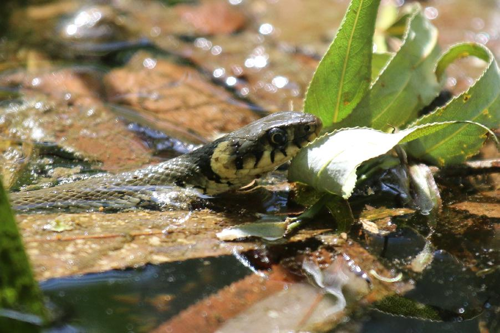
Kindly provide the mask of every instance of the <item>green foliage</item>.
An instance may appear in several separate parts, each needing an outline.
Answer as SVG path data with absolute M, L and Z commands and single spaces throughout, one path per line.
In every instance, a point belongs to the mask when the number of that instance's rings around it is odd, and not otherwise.
M 437 29 L 421 14 L 419 6 L 412 6 L 410 15 L 407 20 L 407 29 L 400 49 L 391 60 L 353 112 L 346 120 L 334 126 L 336 128 L 364 126 L 386 131 L 395 127 L 399 127 L 415 119 L 419 110 L 430 103 L 438 95 L 441 88 L 434 73 L 434 68 L 439 56 L 439 48 L 437 44 Z
M 399 144 L 413 141 L 449 129 L 461 128 L 466 125 L 484 131 L 489 129 L 478 123 L 470 122 L 464 123 L 451 121 L 427 124 L 411 127 L 396 133 L 387 133 L 369 128 L 351 128 L 339 130 L 325 135 L 316 140 L 306 149 L 301 150 L 294 159 L 289 171 L 289 179 L 305 183 L 320 191 L 338 195 L 346 199 L 350 197 L 357 181 L 357 168 L 364 162 L 387 153 Z
M 385 313 L 402 316 L 402 317 L 409 318 L 407 317 L 422 319 L 436 321 L 442 321 L 440 313 L 438 309 L 431 306 L 420 303 L 400 296 L 395 295 L 393 296 L 385 297 L 380 301 L 374 304 L 376 309 Z
M 14 217 L 1 181 L 0 182 L 0 288 L 0 322 L 3 322 L 1 314 L 5 311 L 14 311 L 20 314 L 33 315 L 38 316 L 42 322 L 46 317 L 46 314 L 41 293 L 33 276 L 29 262 L 23 246 L 22 240 L 15 221 Z
M 333 42 L 320 63 L 308 89 L 304 105 L 305 112 L 312 113 L 318 116 L 325 124 L 339 121 L 345 118 L 359 102 L 368 89 L 371 81 L 371 66 L 373 37 L 375 26 L 375 21 L 380 0 L 353 0 L 348 10 Z
M 481 314 L 481 312 L 474 309 L 459 314 L 451 311 L 430 305 L 424 304 L 414 300 L 397 295 L 393 295 L 384 298 L 374 304 L 374 308 L 381 312 L 406 318 L 412 318 L 421 320 L 425 320 L 437 322 L 456 322 L 459 320 L 469 320 L 474 318 Z
M 498 87 L 500 87 L 500 72 L 494 57 L 488 49 L 478 44 L 460 44 L 453 47 L 443 55 L 437 66 L 436 75 L 441 78 L 446 67 L 456 59 L 468 56 L 474 56 L 484 61 L 488 64 L 482 75 L 469 90 L 456 97 L 447 105 L 434 111 L 430 114 L 419 119 L 412 124 L 416 126 L 441 121 L 460 121 L 471 120 L 482 124 L 489 128 L 496 128 L 500 126 L 500 95 Z M 461 163 L 478 152 L 486 138 L 487 130 L 462 124 L 414 141 L 408 145 L 407 151 L 410 156 L 439 166 Z
M 291 163 L 290 178 L 310 185 L 319 191 L 340 195 L 345 199 L 350 196 L 357 180 L 356 169 L 364 162 L 387 153 L 397 145 L 401 145 L 411 159 L 442 166 L 460 163 L 479 152 L 491 128 L 500 127 L 500 72 L 494 57 L 488 49 L 481 45 L 472 43 L 456 45 L 440 56 L 440 50 L 437 44 L 437 29 L 425 18 L 418 4 L 407 6 L 400 17 L 387 31 L 394 30 L 396 36 L 401 38 L 401 47 L 394 53 L 372 54 L 373 32 L 372 26 L 377 14 L 378 2 L 353 0 L 336 37 L 319 65 L 313 78 L 305 99 L 305 111 L 316 115 L 321 118 L 328 133 L 302 151 Z M 449 104 L 419 119 L 418 114 L 421 109 L 431 103 L 443 87 L 445 68 L 457 59 L 472 56 L 487 62 L 483 75 L 466 92 L 452 100 Z M 367 72 L 374 83 L 367 89 Z M 360 17 L 367 23 L 360 25 Z M 378 46 L 382 43 L 378 34 Z

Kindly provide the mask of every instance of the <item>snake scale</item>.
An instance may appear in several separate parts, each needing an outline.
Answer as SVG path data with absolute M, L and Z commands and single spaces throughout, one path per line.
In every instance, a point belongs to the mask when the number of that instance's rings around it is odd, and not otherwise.
M 297 112 L 279 112 L 260 119 L 189 153 L 170 160 L 134 171 L 117 174 L 107 174 L 94 176 L 87 179 L 40 190 L 15 192 L 10 194 L 11 203 L 16 211 L 56 209 L 114 210 L 138 207 L 164 206 L 169 202 L 168 197 L 173 189 L 186 188 L 207 195 L 214 195 L 239 188 L 250 183 L 255 179 L 273 170 L 293 157 L 304 146 L 317 137 L 321 129 L 321 121 L 313 115 Z

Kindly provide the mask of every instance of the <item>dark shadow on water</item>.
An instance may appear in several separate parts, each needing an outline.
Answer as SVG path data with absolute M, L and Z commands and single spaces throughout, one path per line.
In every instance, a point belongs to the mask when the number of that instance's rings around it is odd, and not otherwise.
M 217 258 L 188 260 L 184 262 L 169 263 L 160 265 L 150 265 L 132 270 L 107 272 L 67 278 L 53 279 L 41 283 L 41 288 L 50 301 L 63 315 L 70 326 L 49 329 L 45 332 L 73 332 L 77 331 L 90 332 L 145 332 L 149 331 L 189 306 L 222 288 L 248 275 L 251 271 L 231 256 Z

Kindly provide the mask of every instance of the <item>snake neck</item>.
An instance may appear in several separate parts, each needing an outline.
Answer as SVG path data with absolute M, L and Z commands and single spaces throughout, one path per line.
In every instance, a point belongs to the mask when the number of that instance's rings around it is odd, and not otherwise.
M 212 161 L 215 146 L 219 143 L 215 142 L 211 145 L 205 146 L 188 154 L 180 156 L 174 159 L 134 172 L 141 179 L 158 184 L 171 184 L 183 188 L 188 187 L 193 188 L 204 194 L 213 195 L 239 188 L 248 184 L 255 178 L 251 176 L 228 179 L 222 177 L 213 170 Z

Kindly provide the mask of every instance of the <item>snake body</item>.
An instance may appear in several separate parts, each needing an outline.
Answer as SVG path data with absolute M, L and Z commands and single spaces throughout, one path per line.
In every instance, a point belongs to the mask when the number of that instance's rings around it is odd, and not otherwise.
M 189 153 L 156 165 L 149 166 L 135 171 L 116 174 L 107 174 L 95 176 L 88 179 L 39 190 L 15 192 L 10 195 L 12 204 L 15 210 L 22 211 L 52 209 L 70 209 L 75 208 L 89 210 L 120 209 L 154 205 L 165 206 L 170 194 L 174 189 L 187 188 L 208 195 L 214 195 L 244 186 L 289 160 L 305 145 L 317 137 L 321 128 L 321 121 L 313 115 L 297 112 L 281 112 L 269 115 Z

